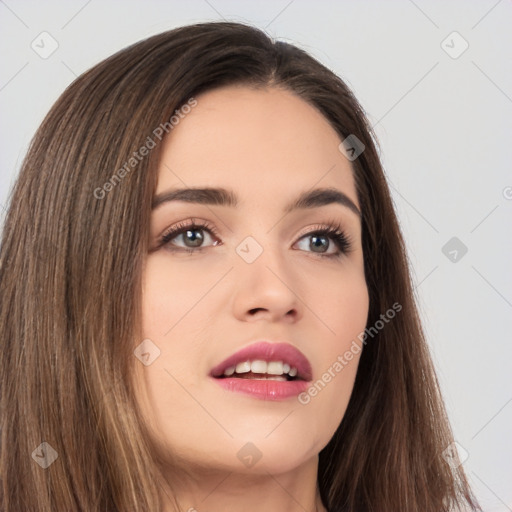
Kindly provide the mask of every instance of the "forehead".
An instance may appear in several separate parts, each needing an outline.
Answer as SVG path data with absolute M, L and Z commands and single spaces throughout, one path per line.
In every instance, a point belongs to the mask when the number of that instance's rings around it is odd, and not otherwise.
M 315 108 L 291 92 L 275 88 L 256 89 L 237 85 L 206 92 L 196 97 L 197 104 L 188 114 L 184 115 L 165 140 L 160 164 L 157 193 L 182 186 L 224 186 L 238 190 L 241 197 L 258 194 L 262 199 L 276 196 L 276 191 L 282 191 L 283 202 L 297 191 L 319 186 L 324 187 L 332 186 L 342 190 L 358 205 L 351 164 L 338 148 L 342 140 L 323 115 Z

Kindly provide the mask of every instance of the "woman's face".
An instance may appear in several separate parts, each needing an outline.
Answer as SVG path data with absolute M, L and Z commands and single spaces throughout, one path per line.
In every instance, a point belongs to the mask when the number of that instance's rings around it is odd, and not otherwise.
M 353 386 L 360 354 L 354 349 L 351 361 L 339 362 L 365 327 L 369 301 L 364 272 L 359 206 L 350 162 L 339 149 L 341 139 L 317 110 L 293 94 L 276 88 L 258 90 L 232 85 L 196 96 L 197 104 L 172 130 L 164 143 L 156 196 L 185 188 L 225 189 L 237 204 L 206 201 L 207 194 L 161 202 L 153 211 L 150 232 L 150 251 L 146 261 L 143 283 L 143 318 L 144 342 L 138 350 L 145 354 L 146 365 L 136 360 L 138 399 L 162 453 L 168 450 L 185 465 L 256 473 L 288 471 L 314 458 L 332 437 L 344 415 Z M 288 353 L 257 353 L 239 358 L 242 364 L 230 378 L 215 378 L 209 373 L 230 356 L 258 341 L 292 345 L 310 362 L 311 382 L 245 379 L 249 375 L 262 378 L 261 360 L 271 359 L 266 372 L 279 372 L 297 362 L 299 376 L 306 377 L 307 371 Z M 322 188 L 338 190 L 343 201 L 315 201 L 287 211 L 300 195 Z M 317 233 L 323 229 L 340 226 L 351 247 L 336 241 L 336 235 Z M 200 225 L 175 235 L 163 246 L 159 240 L 175 226 Z M 259 361 L 247 375 L 247 361 Z M 316 392 L 298 394 L 316 383 Z

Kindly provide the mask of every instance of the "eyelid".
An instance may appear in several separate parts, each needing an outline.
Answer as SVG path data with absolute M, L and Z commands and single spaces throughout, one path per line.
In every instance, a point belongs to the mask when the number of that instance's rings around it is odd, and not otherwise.
M 348 238 L 347 230 L 338 219 L 331 219 L 324 222 L 322 222 L 311 225 L 306 228 L 304 228 L 304 232 L 298 236 L 300 238 L 306 235 L 327 229 L 334 229 L 341 232 Z
M 162 241 L 170 234 L 172 233 L 177 235 L 186 230 L 192 227 L 196 228 L 203 228 L 212 232 L 215 236 L 219 236 L 217 229 L 211 224 L 207 221 L 191 217 L 190 217 L 173 225 L 165 230 L 159 237 L 159 240 Z
M 312 226 L 309 226 L 305 232 L 299 236 L 297 242 L 308 236 L 319 233 L 322 233 L 329 238 L 333 239 L 336 245 L 341 245 L 344 247 L 339 247 L 340 251 L 339 255 L 347 254 L 355 249 L 355 242 L 353 237 L 349 234 L 347 230 L 338 219 L 332 219 L 332 220 Z M 337 254 L 332 254 L 329 256 L 334 256 Z

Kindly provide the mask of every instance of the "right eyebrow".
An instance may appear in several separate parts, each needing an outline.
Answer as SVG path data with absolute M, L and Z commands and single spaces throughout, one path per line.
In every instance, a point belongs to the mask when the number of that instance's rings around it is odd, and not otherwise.
M 151 206 L 153 210 L 157 208 L 164 203 L 174 201 L 181 201 L 206 205 L 215 205 L 233 207 L 238 206 L 238 198 L 234 192 L 223 188 L 187 188 L 185 189 L 179 189 L 171 190 L 155 196 Z

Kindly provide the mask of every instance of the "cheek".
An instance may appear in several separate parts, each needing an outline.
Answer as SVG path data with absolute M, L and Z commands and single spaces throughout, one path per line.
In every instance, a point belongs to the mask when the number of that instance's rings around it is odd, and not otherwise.
M 181 272 L 176 270 L 177 266 L 170 265 L 169 260 L 164 254 L 150 258 L 147 263 L 144 274 L 142 306 L 143 310 L 144 332 L 154 332 L 161 336 L 165 335 L 197 300 L 202 289 L 207 285 L 198 272 Z
M 136 361 L 136 369 L 134 373 L 136 400 L 149 430 L 158 450 L 164 450 L 167 446 L 180 447 L 183 443 L 185 425 L 189 423 L 191 418 L 200 418 L 203 413 L 199 403 L 191 397 L 200 396 L 200 391 L 197 386 L 197 379 L 194 375 L 194 361 L 198 359 L 198 352 L 192 343 L 180 343 L 176 341 L 180 333 L 173 330 L 166 336 L 161 333 L 163 325 L 167 330 L 173 326 L 164 320 L 170 316 L 159 318 L 154 312 L 144 319 L 144 335 L 153 341 L 158 348 L 160 354 L 150 364 L 146 366 Z M 156 324 L 160 321 L 162 325 L 155 326 L 151 322 Z
M 365 331 L 369 307 L 369 295 L 365 280 L 358 277 L 346 288 L 342 287 L 338 292 L 334 307 L 336 311 L 333 315 L 332 320 L 333 329 L 336 334 L 331 337 L 325 351 L 327 358 L 323 360 L 325 370 L 322 374 L 322 380 L 334 384 L 330 387 L 336 390 L 333 395 L 343 397 L 342 402 L 348 402 L 352 389 L 363 345 L 361 341 L 362 335 Z
M 318 372 L 307 391 L 299 398 L 299 402 L 305 407 L 310 409 L 312 415 L 322 420 L 322 424 L 317 426 L 320 434 L 326 443 L 337 429 L 344 416 L 352 391 L 363 346 L 361 338 L 366 326 L 369 304 L 369 297 L 365 279 L 360 275 L 354 275 L 351 279 L 347 278 L 343 282 L 327 289 L 326 293 L 318 296 L 316 303 L 322 313 L 322 320 L 329 328 L 328 332 L 322 336 L 322 347 L 317 351 L 315 359 Z
M 201 334 L 202 325 L 196 321 L 198 315 L 205 315 L 198 303 L 210 284 L 197 272 L 180 272 L 178 266 L 173 267 L 165 256 L 151 259 L 145 269 L 142 304 L 142 328 L 145 337 L 150 339 L 159 347 L 160 355 L 151 366 L 146 367 L 146 380 L 153 397 L 157 400 L 166 388 L 173 384 L 172 376 L 181 382 L 188 382 L 201 348 L 199 341 L 204 338 Z
M 324 353 L 331 356 L 343 349 L 348 342 L 350 346 L 350 341 L 365 329 L 369 307 L 369 295 L 363 271 L 348 271 L 334 280 L 332 275 L 317 281 L 318 286 L 310 289 L 311 302 L 318 317 L 326 329 L 322 329 L 325 341 Z
M 156 256 L 147 260 L 144 274 L 142 292 L 142 330 L 144 338 L 151 340 L 159 354 L 147 367 L 137 361 L 134 377 L 138 403 L 156 441 L 162 443 L 170 436 L 170 432 L 165 432 L 165 426 L 176 422 L 176 413 L 193 415 L 186 411 L 190 401 L 186 400 L 184 389 L 192 389 L 195 383 L 191 380 L 194 358 L 198 358 L 194 340 L 194 325 L 186 315 L 191 309 L 200 297 L 201 283 L 200 277 L 193 273 L 177 272 L 165 257 Z M 188 332 L 187 343 L 175 342 L 183 337 Z M 209 283 L 203 283 L 203 289 Z

